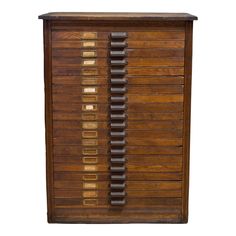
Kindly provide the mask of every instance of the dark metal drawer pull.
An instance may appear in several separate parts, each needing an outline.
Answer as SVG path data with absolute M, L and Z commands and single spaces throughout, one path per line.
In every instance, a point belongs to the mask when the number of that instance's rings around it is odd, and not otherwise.
M 115 180 L 119 181 L 117 180 L 124 181 L 126 179 L 126 175 L 125 174 L 117 175 L 119 174 L 115 175 L 112 174 L 111 176 L 111 180 Z
M 124 78 L 111 78 L 111 82 L 112 86 L 114 83 L 114 85 L 119 84 L 125 85 L 127 82 L 128 81 Z
M 126 83 L 127 85 L 127 80 L 125 76 L 127 72 L 126 67 L 128 63 L 127 55 L 127 51 L 125 48 L 127 45 L 125 38 L 129 35 L 125 32 L 112 32 L 110 35 L 110 78 L 110 95 L 111 93 L 110 102 L 110 145 L 109 149 L 110 157 L 110 204 L 120 206 L 126 204 L 125 198 L 126 174 L 125 176 L 126 168 L 126 158 L 125 160 L 126 148 L 125 149 L 126 142 L 125 138 L 126 134 L 125 132 L 126 126 L 126 115 L 125 113 L 127 108 L 126 103 L 127 97 L 124 95 L 127 91 Z
M 122 189 L 122 191 L 125 187 L 125 183 L 119 184 L 117 184 L 111 183 L 110 186 L 112 189 Z
M 126 159 L 125 161 L 125 158 L 111 158 L 110 162 L 111 160 L 111 163 L 119 164 L 121 164 L 125 163 Z
M 126 149 L 125 148 L 123 149 L 111 149 L 110 153 L 111 151 L 111 155 L 124 155 L 126 153 Z
M 112 192 L 111 191 L 110 196 L 115 197 L 123 197 L 127 194 L 126 193 L 125 191 L 120 191 L 122 192 L 115 191 L 117 192 Z
M 111 172 L 124 172 L 125 170 L 125 166 L 121 166 L 117 167 L 115 166 L 111 166 L 110 168 Z
M 122 206 L 126 204 L 126 203 L 125 199 L 121 199 L 123 200 L 111 200 L 111 205 L 114 206 Z
M 113 57 L 125 57 L 126 55 L 126 51 L 124 50 L 122 51 L 110 51 L 110 56 Z
M 111 93 L 116 94 L 122 94 L 126 93 L 127 90 L 126 87 L 119 88 L 113 87 L 111 89 Z
M 126 127 L 126 123 L 124 122 L 120 123 L 111 123 L 110 126 L 111 128 L 118 129 L 124 129 Z
M 124 66 L 128 63 L 127 62 L 124 58 L 123 60 L 111 60 L 110 64 L 113 66 Z
M 124 111 L 126 109 L 126 105 L 125 104 L 123 105 L 110 105 L 111 112 L 112 111 Z
M 124 131 L 120 132 L 112 132 L 110 133 L 111 137 L 122 137 L 122 138 L 126 136 L 126 132 Z
M 125 41 L 120 42 L 118 41 L 112 41 L 110 44 L 111 48 L 124 48 L 128 46 L 127 42 Z
M 126 118 L 126 114 L 124 113 L 120 114 L 110 114 L 110 119 L 113 120 L 124 120 Z
M 111 140 L 110 142 L 111 146 L 124 146 L 126 143 L 126 141 L 124 140 Z
M 124 75 L 128 72 L 124 69 L 111 69 L 110 71 L 111 75 Z
M 127 32 L 112 32 L 111 34 L 111 38 L 114 39 L 124 39 L 128 37 L 128 36 Z
M 112 103 L 116 102 L 120 103 L 121 102 L 125 102 L 126 101 L 126 97 L 124 96 L 111 96 L 111 101 Z

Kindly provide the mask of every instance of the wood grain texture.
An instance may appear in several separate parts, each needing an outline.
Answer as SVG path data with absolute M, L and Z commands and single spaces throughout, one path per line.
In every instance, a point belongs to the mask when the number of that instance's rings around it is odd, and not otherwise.
M 81 12 L 53 12 L 45 14 L 39 16 L 39 19 L 50 20 L 78 20 L 93 21 L 91 20 L 99 21 L 97 20 L 120 21 L 124 20 L 133 21 L 157 21 L 186 21 L 197 20 L 197 17 L 189 14 L 187 13 L 116 13 L 112 12 L 108 13 L 97 13 L 93 12 L 89 13 Z
M 182 94 L 184 90 L 184 86 L 182 85 L 175 85 L 169 84 L 171 85 L 151 85 L 153 86 L 146 85 L 142 85 L 138 86 L 134 85 L 127 85 L 126 87 L 128 91 L 127 96 L 133 96 L 137 94 L 144 95 L 153 96 L 157 96 L 163 94 L 167 95 L 165 94 Z M 82 94 L 82 87 L 78 86 L 70 85 L 64 85 L 58 84 L 60 85 L 54 85 L 53 88 L 53 94 L 64 94 L 62 95 L 66 96 L 69 94 L 81 95 Z M 110 90 L 109 86 L 94 86 L 95 87 L 97 87 L 97 92 L 98 96 L 100 95 L 109 97 L 110 95 L 109 89 Z M 83 88 L 86 87 L 93 87 L 93 86 L 84 86 Z M 77 101 L 78 100 L 73 101 L 76 103 Z
M 158 31 L 151 31 L 149 32 L 146 30 L 142 32 L 138 31 L 129 31 L 128 36 L 130 41 L 131 40 L 137 41 L 142 40 L 156 40 L 157 38 L 160 40 L 184 40 L 185 38 L 185 34 L 184 30 L 182 31 L 177 30 L 173 31 L 167 30 L 166 32 L 164 28 L 164 30 Z M 52 32 L 52 40 L 54 41 L 67 40 L 83 40 L 84 38 L 82 37 L 83 33 L 79 31 L 67 31 L 57 30 Z M 100 40 L 107 40 L 109 37 L 110 32 L 99 32 L 98 31 L 97 36 Z
M 146 58 L 148 59 L 140 58 L 129 58 L 127 61 L 127 68 L 131 67 L 144 66 L 148 67 L 152 66 L 156 67 L 161 66 L 169 66 L 171 67 L 184 66 L 184 57 L 177 57 L 163 58 L 159 57 L 157 58 Z M 69 58 L 54 57 L 53 60 L 53 66 L 58 67 L 72 67 L 81 66 L 81 65 L 86 59 L 78 57 L 67 57 Z M 97 67 L 98 66 L 105 67 L 109 66 L 109 60 L 108 60 L 104 58 L 95 58 Z
M 159 58 L 180 57 L 184 57 L 184 50 L 182 49 L 172 49 L 164 48 L 166 49 L 153 48 L 147 49 L 137 48 L 131 49 L 133 48 L 127 48 L 126 50 L 128 59 L 129 58 L 141 57 L 144 58 Z M 82 57 L 82 52 L 86 51 L 90 51 L 89 50 L 84 48 L 80 49 L 74 48 L 76 49 L 66 48 L 54 48 L 53 47 L 52 52 L 53 57 L 62 57 L 67 58 L 67 57 L 71 58 L 76 57 Z M 109 58 L 109 55 L 106 49 L 102 49 L 98 48 L 100 49 L 96 49 L 97 57 L 98 58 Z
M 182 180 L 182 171 L 180 172 L 127 172 L 126 174 L 127 180 L 134 181 L 134 180 L 139 181 L 150 181 L 154 180 L 165 181 L 169 180 L 170 181 L 174 181 L 172 180 L 178 181 Z M 57 180 L 67 180 L 69 181 L 82 180 L 85 173 L 82 170 L 81 172 L 77 171 L 73 172 L 74 171 L 55 171 L 54 174 L 54 179 Z M 97 175 L 97 180 L 100 181 L 109 181 L 110 179 L 110 173 L 108 172 L 99 172 L 99 175 Z M 60 160 L 65 161 L 67 157 L 58 156 L 55 161 L 59 163 Z M 55 196 L 57 196 L 56 192 L 55 191 Z M 76 158 L 74 158 L 74 161 L 76 161 Z M 67 161 L 70 162 L 70 160 Z
M 183 144 L 182 139 L 183 138 L 156 138 L 154 139 L 150 137 L 137 138 L 131 137 L 127 135 L 126 140 L 127 145 L 136 146 L 141 146 L 139 145 L 146 146 L 150 146 L 148 145 L 157 146 L 179 146 Z M 63 137 L 65 136 L 54 137 L 53 142 L 56 145 L 64 145 L 62 144 L 71 145 L 83 145 L 83 142 L 80 137 L 73 135 L 75 136 L 71 136 Z M 97 145 L 100 146 L 105 146 L 109 144 L 109 138 L 107 137 L 103 137 L 98 140 L 97 141 Z
M 192 69 L 192 36 L 193 24 L 190 22 L 186 22 L 186 35 L 185 56 L 186 60 L 185 61 L 185 80 L 184 101 L 184 117 L 185 115 L 184 124 L 184 131 L 183 135 L 184 141 L 183 149 L 184 153 L 183 158 L 183 188 L 182 197 L 183 201 L 182 208 L 182 221 L 186 223 L 188 222 L 188 208 L 189 186 L 189 171 L 190 149 L 190 127 L 191 105 L 191 91 Z
M 150 130 L 169 129 L 181 129 L 184 123 L 180 120 L 174 120 L 170 121 L 150 121 L 144 125 L 143 121 L 130 121 L 126 122 L 126 129 L 127 131 L 136 130 Z M 85 129 L 81 126 L 86 122 L 80 121 L 70 121 L 72 120 L 66 121 L 56 121 L 55 119 L 53 126 L 54 129 L 66 129 L 81 130 Z M 98 130 L 102 129 L 103 130 L 107 130 L 109 126 L 108 122 L 97 122 L 95 123 L 96 125 Z M 94 124 L 94 122 L 89 122 L 93 124 Z
M 52 140 L 53 136 L 52 125 L 53 121 L 52 116 L 52 78 L 51 55 L 52 52 L 51 47 L 51 22 L 45 20 L 43 24 L 44 32 L 44 74 L 45 96 L 45 124 L 46 130 L 45 134 L 46 140 L 46 157 L 47 191 L 47 212 L 48 222 L 51 223 L 55 221 L 54 219 L 55 215 L 54 210 L 54 197 L 53 199 L 54 192 L 53 163 L 53 145 Z
M 184 40 L 163 40 L 153 41 L 139 40 L 133 41 L 135 40 L 129 40 L 127 43 L 127 48 L 132 48 L 130 49 L 139 48 L 184 48 Z M 66 41 L 60 40 L 56 41 L 53 41 L 52 46 L 52 48 L 68 48 L 66 49 L 73 48 L 78 48 L 76 49 L 85 48 L 90 49 L 93 47 L 86 47 L 84 46 L 85 40 L 76 41 L 68 40 Z M 93 41 L 95 40 L 90 40 L 88 41 L 95 42 L 96 48 L 100 48 L 107 49 L 110 47 L 108 40 L 99 40 Z
M 187 223 L 188 217 L 189 155 L 191 78 L 192 36 L 192 22 L 196 17 L 186 14 L 163 14 L 87 13 L 51 13 L 40 16 L 44 21 L 45 86 L 45 97 L 47 181 L 48 223 L 126 223 L 130 222 Z M 128 36 L 126 43 L 126 74 L 125 78 L 127 82 L 126 103 L 125 143 L 126 203 L 123 207 L 110 205 L 109 187 L 110 183 L 110 137 L 109 133 L 110 121 L 111 88 L 110 77 L 110 63 L 111 57 L 108 53 L 111 49 L 109 36 L 111 32 L 126 32 Z M 92 105 L 96 110 L 92 111 L 85 110 L 84 105 Z M 115 146 L 115 150 L 120 148 Z
M 131 76 L 127 75 L 126 77 L 128 81 L 128 87 L 132 85 L 155 85 L 168 84 L 173 85 L 184 84 L 184 76 Z M 82 85 L 84 76 L 53 76 L 52 81 L 53 79 L 53 84 L 58 85 Z M 99 86 L 100 85 L 105 85 L 109 84 L 109 79 L 103 76 L 93 76 L 95 83 L 89 84 L 91 85 L 95 85 Z
M 129 103 L 143 103 L 147 102 L 162 103 L 166 103 L 183 102 L 183 95 L 179 94 L 167 95 L 145 95 L 137 97 L 135 94 L 131 94 L 126 96 Z M 106 95 L 106 93 L 102 94 L 103 95 L 102 96 L 96 95 L 97 99 L 96 101 L 92 100 L 94 99 L 94 95 L 85 95 L 81 96 L 80 94 L 72 95 L 74 94 L 65 94 L 62 98 L 61 94 L 56 93 L 58 94 L 53 94 L 53 100 L 56 102 L 70 102 L 77 101 L 82 103 L 83 102 L 87 102 L 87 99 L 86 101 L 84 100 L 88 98 L 88 102 L 102 103 L 107 103 L 111 100 L 109 96 L 103 96 L 104 95 Z

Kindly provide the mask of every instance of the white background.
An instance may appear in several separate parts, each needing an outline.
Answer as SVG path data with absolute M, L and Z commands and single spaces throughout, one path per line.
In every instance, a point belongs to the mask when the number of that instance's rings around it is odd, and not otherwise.
M 235 74 L 236 62 L 236 52 L 235 1 L 226 0 L 222 1 L 184 0 L 141 0 L 137 1 L 131 0 L 60 0 L 54 1 L 2 0 L 0 4 L 0 115 L 0 235 L 6 236 L 11 235 L 37 236 L 46 235 L 118 235 L 124 234 L 143 235 L 215 235 L 236 235 L 235 225 L 236 201 L 236 142 L 236 78 Z M 43 41 L 42 20 L 38 20 L 36 16 L 51 11 L 86 11 L 187 12 L 198 16 L 199 20 L 194 23 L 193 85 L 192 110 L 191 155 L 190 208 L 189 223 L 184 225 L 154 224 L 108 225 L 76 225 L 48 224 L 46 218 L 44 119 L 43 62 Z

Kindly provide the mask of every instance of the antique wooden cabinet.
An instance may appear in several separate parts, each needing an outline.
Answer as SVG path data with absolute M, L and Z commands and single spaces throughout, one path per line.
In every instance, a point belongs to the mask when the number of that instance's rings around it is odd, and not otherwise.
M 87 223 L 165 222 L 176 223 L 186 223 L 188 219 L 188 200 L 189 166 L 191 76 L 192 39 L 192 24 L 196 17 L 188 14 L 144 13 L 50 13 L 39 16 L 44 23 L 45 83 L 47 180 L 48 222 Z

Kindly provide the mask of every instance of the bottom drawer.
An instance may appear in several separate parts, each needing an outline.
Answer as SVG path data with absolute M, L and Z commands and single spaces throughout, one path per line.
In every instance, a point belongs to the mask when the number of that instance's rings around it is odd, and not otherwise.
M 165 206 L 146 207 L 148 206 L 142 207 L 138 207 L 138 208 L 134 206 L 129 208 L 127 207 L 121 209 L 117 207 L 103 208 L 90 208 L 84 209 L 78 208 L 71 206 L 66 207 L 68 208 L 60 207 L 55 207 L 54 213 L 53 222 L 73 223 L 105 223 L 103 222 L 110 223 L 117 223 L 146 222 L 173 223 L 178 223 L 182 222 L 182 213 L 181 206 L 179 205 L 168 206 L 164 205 Z

